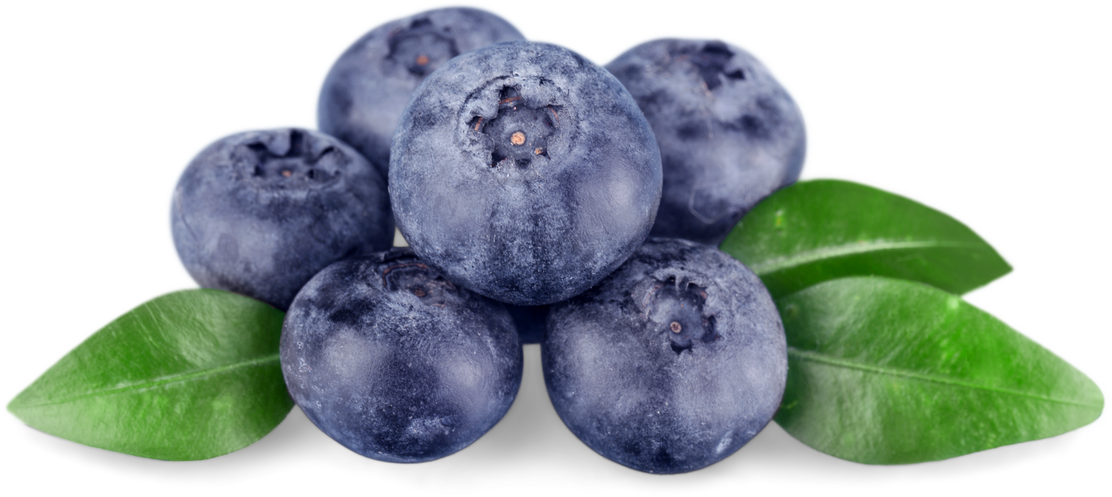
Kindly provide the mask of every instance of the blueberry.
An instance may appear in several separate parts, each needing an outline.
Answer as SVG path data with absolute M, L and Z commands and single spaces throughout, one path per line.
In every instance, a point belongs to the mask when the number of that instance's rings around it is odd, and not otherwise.
M 328 135 L 301 129 L 290 128 L 234 134 L 213 143 L 196 156 L 183 173 L 174 192 L 171 210 L 172 235 L 179 256 L 190 275 L 203 287 L 222 289 L 253 297 L 285 311 L 300 288 L 318 271 L 335 261 L 360 252 L 386 249 L 392 245 L 394 226 L 384 177 L 354 150 Z
M 480 294 L 517 305 L 541 305 L 563 300 L 586 290 L 620 265 L 647 236 L 659 202 L 661 179 L 659 152 L 651 130 L 632 98 L 613 76 L 570 50 L 552 45 L 527 42 L 506 42 L 461 55 L 442 66 L 419 87 L 398 126 L 393 145 L 389 178 L 391 199 L 399 229 L 419 256 L 451 279 Z
M 398 120 L 413 92 L 425 77 L 446 61 L 459 54 L 498 42 L 524 39 L 522 35 L 511 25 L 496 15 L 472 8 L 444 8 L 418 14 L 384 24 L 367 33 L 343 53 L 330 70 L 321 92 L 318 107 L 318 127 L 350 144 L 366 156 L 385 177 L 389 161 L 390 144 Z
M 660 147 L 664 172 L 662 200 L 651 236 L 675 237 L 718 245 L 749 209 L 772 192 L 797 180 L 803 165 L 805 152 L 805 133 L 801 114 L 791 97 L 758 60 L 740 48 L 717 41 L 663 39 L 647 42 L 628 51 L 606 66 L 630 91 L 651 125 Z
M 682 240 L 650 239 L 621 267 L 591 290 L 566 302 L 553 305 L 542 351 L 543 374 L 553 407 L 570 430 L 597 453 L 628 467 L 649 473 L 680 473 L 700 469 L 727 457 L 753 438 L 774 416 L 784 391 L 787 371 L 786 339 L 777 309 L 760 280 L 742 264 L 712 247 Z
M 471 444 L 495 425 L 509 409 L 521 384 L 523 357 L 511 319 L 502 304 L 474 294 L 445 280 L 405 248 L 339 262 L 326 268 L 306 284 L 292 304 L 283 324 L 279 359 L 290 394 L 311 421 L 333 439 L 360 455 L 383 461 L 409 463 L 427 461 L 450 455 Z

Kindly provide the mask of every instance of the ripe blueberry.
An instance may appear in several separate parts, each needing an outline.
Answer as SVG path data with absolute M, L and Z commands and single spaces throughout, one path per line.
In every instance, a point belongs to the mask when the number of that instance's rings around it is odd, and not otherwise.
M 413 92 L 426 76 L 446 61 L 459 54 L 498 42 L 524 39 L 512 25 L 496 15 L 472 8 L 443 8 L 422 13 L 383 24 L 369 32 L 347 49 L 335 63 L 327 76 L 320 95 L 318 107 L 318 125 L 320 129 L 350 144 L 362 153 L 386 176 L 391 142 L 397 122 Z
M 508 42 L 476 50 L 451 60 L 427 78 L 408 105 L 394 137 L 389 178 L 391 199 L 399 229 L 416 253 L 448 278 L 486 296 L 517 305 L 541 305 L 563 300 L 586 290 L 622 263 L 647 236 L 659 202 L 661 178 L 659 151 L 648 124 L 627 92 L 613 76 L 568 49 L 542 43 Z
M 324 269 L 305 286 L 291 305 L 283 326 L 280 349 L 280 361 L 289 392 L 308 418 L 330 437 L 358 454 L 382 461 L 410 463 L 433 460 L 461 450 L 492 428 L 510 408 L 521 382 L 523 357 L 511 319 L 502 304 L 472 293 L 445 280 L 405 248 L 339 262 Z
M 542 362 L 546 385 L 554 408 L 571 431 L 596 452 L 627 467 L 651 473 L 679 473 L 697 470 L 727 457 L 749 441 L 773 418 L 784 392 L 787 369 L 786 340 L 777 309 L 760 280 L 742 264 L 712 247 L 682 240 L 650 239 L 620 268 L 586 293 L 552 306 L 547 334 L 542 344 Z
M 394 226 L 384 179 L 358 152 L 328 135 L 303 129 L 290 128 L 239 133 L 213 143 L 196 156 L 183 173 L 175 189 L 171 210 L 172 235 L 180 258 L 188 272 L 202 287 L 226 290 L 253 297 L 285 311 L 302 285 L 322 268 L 345 257 L 365 251 L 383 250 L 392 246 Z
M 798 179 L 805 156 L 805 133 L 801 114 L 790 96 L 758 60 L 740 48 L 717 41 L 663 39 L 647 42 L 628 51 L 606 66 L 629 90 L 652 127 L 660 147 L 663 165 L 663 193 L 652 236 L 682 238 L 709 244 L 719 244 L 744 214 L 763 198 Z

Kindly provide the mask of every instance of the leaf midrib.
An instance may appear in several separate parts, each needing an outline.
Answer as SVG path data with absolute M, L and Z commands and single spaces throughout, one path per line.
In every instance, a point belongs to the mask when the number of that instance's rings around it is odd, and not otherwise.
M 908 378 L 920 381 L 994 392 L 1025 397 L 1043 401 L 1088 408 L 1100 408 L 1099 404 L 1091 404 L 1046 396 L 1015 390 L 971 383 L 944 377 L 931 375 L 896 369 L 889 369 L 873 365 L 865 364 L 814 352 L 801 350 L 793 347 L 788 347 L 788 355 L 793 356 L 800 360 L 808 361 L 891 376 Z
M 189 381 L 194 379 L 223 374 L 237 369 L 253 367 L 279 361 L 279 353 L 270 355 L 246 361 L 228 364 L 216 367 L 196 370 L 164 376 L 150 380 L 136 382 L 103 389 L 94 390 L 86 393 L 40 403 L 28 403 L 18 404 L 12 407 L 21 407 L 30 408 L 64 404 L 91 397 L 115 395 L 131 391 L 148 389 L 174 383 Z
M 785 269 L 829 258 L 890 250 L 896 250 L 922 248 L 983 248 L 985 244 L 974 242 L 944 241 L 933 240 L 921 241 L 900 241 L 864 240 L 845 244 L 819 247 L 815 249 L 779 257 L 749 265 L 757 275 L 764 275 Z

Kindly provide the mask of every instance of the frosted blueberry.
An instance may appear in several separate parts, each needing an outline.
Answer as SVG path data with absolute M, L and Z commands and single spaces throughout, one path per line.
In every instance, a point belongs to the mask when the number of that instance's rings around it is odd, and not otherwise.
M 791 97 L 758 60 L 740 48 L 717 41 L 661 39 L 644 43 L 628 51 L 606 66 L 631 93 L 653 129 L 661 151 L 664 177 L 662 199 L 651 236 L 682 238 L 709 244 L 719 244 L 746 212 L 772 192 L 797 180 L 803 165 L 806 143 L 804 126 L 800 112 Z
M 386 176 L 391 142 L 397 122 L 413 92 L 424 78 L 449 59 L 462 53 L 499 42 L 524 39 L 521 33 L 503 19 L 486 11 L 470 8 L 442 8 L 421 13 L 386 23 L 368 32 L 345 51 L 332 67 L 322 87 L 318 107 L 318 124 L 321 130 L 345 141 L 361 152 Z
M 187 271 L 202 287 L 222 289 L 259 299 L 285 311 L 301 287 L 317 272 L 333 262 L 355 254 L 391 247 L 394 228 L 384 177 L 356 151 L 332 137 L 314 131 L 292 128 L 239 133 L 216 141 L 197 155 L 184 171 L 174 191 L 171 213 L 172 234 L 177 252 Z
M 620 268 L 586 293 L 552 306 L 542 350 L 543 373 L 552 404 L 568 428 L 589 447 L 610 460 L 634 469 L 652 473 L 680 473 L 700 469 L 733 454 L 766 426 L 776 412 L 784 391 L 787 371 L 786 339 L 777 309 L 760 280 L 741 263 L 711 247 L 682 240 L 650 239 Z
M 516 396 L 522 377 L 522 351 L 513 322 L 503 305 L 451 284 L 405 248 L 343 261 L 327 267 L 305 285 L 289 309 L 283 327 L 280 349 L 282 370 L 291 396 L 314 424 L 333 439 L 360 455 L 383 461 L 407 463 L 428 461 L 449 455 L 468 446 L 493 427 L 509 409 Z
M 394 139 L 389 178 L 391 199 L 399 229 L 416 253 L 450 280 L 489 297 L 517 305 L 536 306 L 560 301 L 586 290 L 619 266 L 648 235 L 659 202 L 661 181 L 660 156 L 650 128 L 628 92 L 609 73 L 566 48 L 541 43 L 507 42 L 476 50 L 451 60 L 426 79 L 403 114 Z

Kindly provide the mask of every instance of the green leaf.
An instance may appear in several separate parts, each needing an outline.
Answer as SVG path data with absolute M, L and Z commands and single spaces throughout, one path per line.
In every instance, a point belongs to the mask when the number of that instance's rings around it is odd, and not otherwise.
M 217 290 L 200 289 L 176 292 L 153 299 L 113 321 L 75 348 L 14 399 L 7 409 L 33 428 L 77 443 L 144 457 L 168 460 L 193 460 L 211 458 L 238 450 L 262 438 L 280 423 L 293 407 L 280 370 L 278 355 L 283 313 L 257 300 Z
M 778 300 L 788 342 L 789 372 L 783 402 L 775 420 L 791 435 L 817 450 L 843 459 L 870 464 L 902 464 L 944 459 L 1000 446 L 1059 435 L 1092 422 L 1100 416 L 1105 401 L 1099 388 L 1084 374 L 1003 323 L 952 294 L 922 284 L 877 277 L 855 277 L 824 282 Z
M 720 248 L 750 267 L 762 280 L 775 298 L 823 281 L 848 276 L 878 275 L 923 282 L 953 293 L 962 294 L 985 284 L 1009 272 L 1011 268 L 989 244 L 960 222 L 940 212 L 908 199 L 860 184 L 834 180 L 816 180 L 799 183 L 779 191 L 764 200 L 748 213 L 722 243 Z

